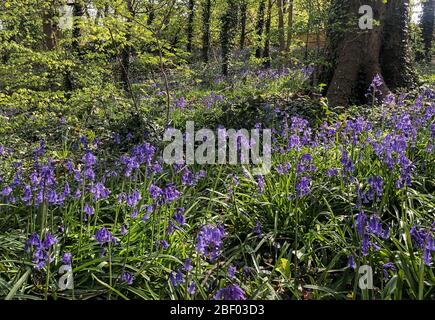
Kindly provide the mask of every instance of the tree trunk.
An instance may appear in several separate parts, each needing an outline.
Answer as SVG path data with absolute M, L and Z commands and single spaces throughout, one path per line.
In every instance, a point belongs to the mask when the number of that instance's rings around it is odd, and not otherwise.
M 240 42 L 240 49 L 243 50 L 245 46 L 246 38 L 246 31 L 247 15 L 247 11 L 248 7 L 247 0 L 242 0 L 242 2 L 240 6 L 241 16 L 240 25 L 241 29 Z
M 333 70 L 327 93 L 328 101 L 333 105 L 348 105 L 351 97 L 358 95 L 356 91 L 359 80 L 362 80 L 367 88 L 374 76 L 379 73 L 382 83 L 380 89 L 385 96 L 389 91 L 382 76 L 380 61 L 380 56 L 382 40 L 383 23 L 386 7 L 382 0 L 366 0 L 367 4 L 373 8 L 374 19 L 382 22 L 379 24 L 373 24 L 373 29 L 362 30 L 358 27 L 358 23 L 360 16 L 358 13 L 361 5 L 359 0 L 334 0 L 332 6 L 334 12 L 332 12 L 334 25 L 329 26 L 334 30 L 329 33 L 329 44 L 330 56 L 335 60 L 331 60 Z
M 423 39 L 425 50 L 425 59 L 428 63 L 431 61 L 433 37 L 434 37 L 434 28 L 435 6 L 435 0 L 427 0 L 423 4 L 423 13 L 422 17 L 421 24 Z
M 131 48 L 130 44 L 131 38 L 131 30 L 130 30 L 134 15 L 134 10 L 132 0 L 126 0 L 127 10 L 128 8 L 129 15 L 127 19 L 126 24 L 127 32 L 126 30 L 125 40 L 126 44 L 123 47 L 120 58 L 121 62 L 121 80 L 123 88 L 126 92 L 131 93 L 129 73 L 130 65 Z
M 307 0 L 308 2 L 308 10 L 307 8 L 308 14 L 308 21 L 306 37 L 304 53 L 304 59 L 307 60 L 308 58 L 308 46 L 310 34 L 311 33 L 312 17 L 313 13 L 312 12 L 312 0 Z
M 264 48 L 263 57 L 265 59 L 264 63 L 264 67 L 266 68 L 270 68 L 271 64 L 270 51 L 270 40 L 271 30 L 272 10 L 272 0 L 268 0 L 267 15 L 266 25 L 265 29 L 265 44 Z
M 277 1 L 278 9 L 278 31 L 279 45 L 280 53 L 281 53 L 285 51 L 285 36 L 284 17 L 284 0 L 279 0 Z
M 43 9 L 43 32 L 45 36 L 45 46 L 47 50 L 53 50 L 56 46 L 56 41 L 58 30 L 57 26 L 54 22 L 54 18 L 56 14 L 56 5 L 55 1 L 48 1 L 47 5 Z
M 80 60 L 82 60 L 83 53 L 80 46 L 81 26 L 81 20 L 84 14 L 84 5 L 82 0 L 76 0 L 73 4 L 72 12 L 73 24 L 72 36 L 71 45 L 71 51 L 72 55 Z M 68 92 L 74 90 L 74 80 L 71 72 L 70 67 L 68 67 L 65 74 L 64 80 L 65 90 Z
M 189 0 L 188 7 L 188 12 L 189 16 L 188 17 L 187 36 L 187 52 L 192 53 L 193 47 L 193 38 L 194 26 L 195 6 L 195 0 Z
M 203 5 L 203 9 L 202 13 L 203 17 L 203 26 L 202 47 L 202 53 L 203 61 L 208 64 L 209 58 L 210 36 L 211 13 L 211 0 L 205 0 L 205 2 Z
M 221 18 L 221 39 L 222 61 L 222 74 L 227 77 L 229 73 L 229 65 L 234 38 L 235 33 L 237 25 L 237 19 L 238 9 L 237 0 L 227 0 L 227 7 L 225 12 Z
M 154 0 L 150 0 L 148 6 L 148 10 L 147 25 L 149 26 L 153 24 L 155 17 Z
M 262 57 L 262 52 L 261 45 L 263 37 L 264 25 L 265 0 L 260 0 L 259 8 L 258 12 L 256 29 L 257 39 L 257 44 L 256 55 L 257 59 Z
M 384 79 L 389 88 L 394 89 L 401 87 L 411 88 L 418 82 L 418 78 L 412 64 L 412 58 L 410 50 L 409 22 L 410 20 L 410 7 L 409 0 L 397 0 L 395 1 L 389 1 L 386 5 L 386 12 L 383 31 L 381 54 L 381 65 Z
M 293 0 L 289 0 L 288 9 L 288 13 L 287 32 L 287 42 L 286 47 L 287 45 L 287 51 L 290 51 L 290 47 L 292 42 L 293 24 Z
M 80 56 L 80 51 L 79 47 L 80 43 L 81 30 L 80 23 L 81 25 L 81 20 L 84 14 L 84 10 L 82 0 L 77 0 L 74 2 L 73 9 L 73 19 L 72 44 L 72 48 L 73 52 L 79 54 Z

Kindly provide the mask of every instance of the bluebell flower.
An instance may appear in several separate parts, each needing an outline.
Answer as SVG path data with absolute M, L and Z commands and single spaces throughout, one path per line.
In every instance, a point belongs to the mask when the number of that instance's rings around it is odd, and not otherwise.
M 125 282 L 129 285 L 132 285 L 134 280 L 134 276 L 129 272 L 124 272 L 121 276 L 121 280 Z
M 191 264 L 191 259 L 189 258 L 187 258 L 184 263 L 183 266 L 183 270 L 189 272 L 187 271 L 191 271 L 193 268 L 193 266 Z
M 182 273 L 179 270 L 175 272 L 175 276 L 172 272 L 169 276 L 170 280 L 174 286 L 178 286 L 178 285 L 183 283 L 184 282 L 184 278 Z
M 347 267 L 350 268 L 355 269 L 356 267 L 356 265 L 353 255 L 350 255 L 348 259 L 348 262 Z
M 262 226 L 260 221 L 258 219 L 255 223 L 255 225 L 253 229 L 253 233 L 258 237 L 262 237 Z
M 232 284 L 227 287 L 219 289 L 215 296 L 215 300 L 221 300 L 222 298 L 225 300 L 244 300 L 246 299 L 244 291 L 236 284 Z
M 219 255 L 222 248 L 223 243 L 223 239 L 225 235 L 224 229 L 222 225 L 217 226 L 207 225 L 202 228 L 197 238 L 197 244 L 196 248 L 197 252 L 205 256 L 210 258 L 213 262 Z
M 192 282 L 187 289 L 187 291 L 190 295 L 194 295 L 196 291 L 196 286 L 194 282 Z
M 237 270 L 235 266 L 231 265 L 228 268 L 227 274 L 230 279 L 234 278 L 236 271 Z
M 66 265 L 70 265 L 72 261 L 72 254 L 70 253 L 64 253 L 63 257 L 62 258 L 62 263 Z
M 302 177 L 296 184 L 296 191 L 298 192 L 298 196 L 302 198 L 303 197 L 307 195 L 311 192 L 310 186 L 311 182 L 311 179 L 308 177 Z

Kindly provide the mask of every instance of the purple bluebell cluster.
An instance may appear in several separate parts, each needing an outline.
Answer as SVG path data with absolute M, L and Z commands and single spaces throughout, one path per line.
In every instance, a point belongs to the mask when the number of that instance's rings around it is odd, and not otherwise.
M 33 251 L 32 257 L 33 257 L 32 261 L 36 269 L 40 270 L 52 262 L 54 258 L 49 250 L 56 244 L 57 240 L 52 233 L 47 232 L 44 239 L 40 239 L 37 233 L 32 233 L 26 242 L 25 247 L 25 251 L 29 253 L 29 252 Z
M 211 225 L 203 226 L 197 238 L 197 244 L 196 248 L 197 252 L 208 258 L 213 261 L 220 255 L 223 245 L 223 239 L 225 236 L 225 231 L 223 225 L 220 224 L 216 226 Z
M 237 284 L 232 284 L 224 288 L 219 289 L 216 294 L 215 296 L 215 300 L 222 300 L 220 299 L 227 300 L 246 300 L 245 293 Z
M 411 237 L 416 247 L 423 251 L 423 256 L 422 256 L 424 263 L 428 266 L 432 266 L 432 254 L 435 250 L 435 243 L 433 233 L 434 230 L 430 230 L 422 228 L 418 228 L 417 226 L 413 226 L 410 231 Z

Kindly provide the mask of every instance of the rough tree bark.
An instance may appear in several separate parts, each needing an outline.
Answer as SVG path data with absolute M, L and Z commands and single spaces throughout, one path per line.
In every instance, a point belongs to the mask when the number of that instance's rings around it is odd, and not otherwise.
M 221 30 L 220 34 L 221 40 L 222 62 L 222 74 L 227 77 L 229 73 L 229 65 L 237 24 L 238 16 L 238 7 L 237 0 L 227 0 L 227 7 L 224 13 L 221 18 Z
M 73 19 L 72 44 L 72 48 L 73 52 L 78 53 L 80 56 L 80 49 L 79 49 L 81 30 L 81 20 L 84 14 L 84 5 L 82 1 L 83 0 L 76 0 L 73 5 Z
M 256 54 L 255 54 L 257 58 L 261 58 L 262 56 L 262 50 L 261 45 L 263 37 L 264 26 L 265 20 L 264 21 L 265 5 L 265 0 L 260 0 L 258 13 L 257 18 L 256 30 L 258 45 L 257 44 Z
M 287 31 L 287 40 L 286 47 L 287 51 L 289 51 L 291 46 L 292 41 L 293 25 L 293 0 L 289 0 L 288 7 L 288 12 Z
M 81 26 L 81 20 L 84 14 L 84 4 L 83 0 L 76 0 L 72 5 L 72 10 L 73 24 L 71 46 L 71 51 L 72 55 L 82 61 L 83 52 L 80 46 Z M 64 80 L 65 90 L 68 92 L 74 90 L 74 80 L 70 68 L 68 67 L 65 74 Z
M 359 80 L 363 80 L 368 85 L 377 73 L 379 74 L 383 83 L 380 89 L 386 95 L 389 91 L 382 76 L 382 71 L 380 63 L 380 57 L 382 42 L 383 22 L 386 11 L 386 7 L 383 0 L 367 0 L 365 4 L 370 5 L 373 9 L 374 19 L 382 23 L 373 23 L 373 29 L 363 30 L 359 28 L 358 23 L 360 16 L 358 12 L 362 2 L 358 0 L 333 0 L 331 12 L 330 30 L 327 35 L 328 39 L 328 60 L 331 61 L 330 69 L 326 71 L 326 75 L 328 86 L 327 96 L 331 105 L 348 105 L 349 98 L 361 94 L 356 92 Z
M 127 23 L 126 27 L 127 29 L 125 37 L 125 43 L 122 50 L 120 59 L 121 65 L 120 75 L 122 84 L 124 90 L 129 93 L 131 92 L 129 74 L 130 64 L 131 48 L 130 44 L 131 38 L 131 24 L 134 18 L 135 12 L 132 0 L 126 0 L 126 4 L 129 15 L 127 19 Z
M 418 78 L 412 64 L 412 58 L 410 50 L 409 22 L 410 18 L 410 0 L 397 0 L 395 1 L 389 1 L 386 5 L 386 13 L 383 26 L 382 46 L 380 56 L 380 60 L 383 76 L 390 89 L 395 89 L 401 87 L 412 88 L 418 82 Z
M 263 54 L 264 62 L 264 67 L 266 68 L 270 68 L 271 64 L 270 53 L 270 44 L 271 30 L 272 10 L 272 0 L 268 0 L 267 12 L 267 16 L 265 28 L 265 42 Z
M 246 38 L 246 31 L 247 17 L 247 13 L 248 5 L 247 0 L 242 0 L 240 7 L 240 15 L 241 13 L 240 22 L 241 33 L 240 38 L 240 49 L 243 50 L 245 46 Z
M 279 47 L 281 54 L 285 49 L 285 36 L 284 17 L 284 0 L 279 0 L 277 1 L 278 11 L 278 33 L 279 43 Z
M 195 0 L 189 0 L 188 7 L 188 16 L 187 35 L 187 52 L 192 53 L 193 45 L 193 38 L 194 26 L 195 6 Z
M 431 59 L 432 50 L 432 46 L 434 34 L 435 4 L 435 0 L 427 0 L 423 4 L 423 13 L 421 23 L 422 32 L 425 49 L 425 58 L 428 63 Z
M 48 1 L 45 5 L 42 10 L 43 26 L 43 32 L 45 36 L 45 45 L 47 50 L 53 50 L 56 46 L 56 40 L 58 32 L 59 31 L 57 26 L 54 22 L 54 20 L 57 10 L 58 5 L 56 0 L 52 1 Z
M 203 22 L 202 48 L 202 57 L 204 62 L 208 64 L 209 58 L 210 36 L 211 13 L 211 0 L 205 0 L 203 4 L 202 14 Z

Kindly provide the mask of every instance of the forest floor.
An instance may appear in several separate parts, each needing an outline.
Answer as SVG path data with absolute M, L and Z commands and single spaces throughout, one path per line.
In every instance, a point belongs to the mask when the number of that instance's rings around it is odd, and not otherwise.
M 435 91 L 431 84 L 412 92 L 383 97 L 375 90 L 367 91 L 370 103 L 342 108 L 332 108 L 317 94 L 306 96 L 309 86 L 309 69 L 257 70 L 246 72 L 231 83 L 218 79 L 182 79 L 171 84 L 169 110 L 163 85 L 138 84 L 139 98 L 135 110 L 130 99 L 97 89 L 75 93 L 68 99 L 51 92 L 49 96 L 24 91 L 11 97 L 0 96 L 7 109 L 0 112 L 0 296 L 9 299 L 399 299 L 435 299 L 435 276 L 433 267 L 435 220 Z M 161 138 L 169 119 L 172 129 L 186 130 L 186 121 L 195 121 L 195 128 L 255 128 L 272 130 L 271 153 L 272 169 L 268 174 L 256 175 L 251 165 L 166 164 L 162 156 L 165 145 Z M 360 285 L 359 271 L 363 265 L 373 270 L 369 288 Z M 241 139 L 239 145 L 252 146 L 252 140 Z

